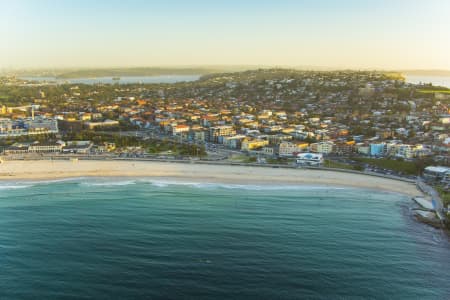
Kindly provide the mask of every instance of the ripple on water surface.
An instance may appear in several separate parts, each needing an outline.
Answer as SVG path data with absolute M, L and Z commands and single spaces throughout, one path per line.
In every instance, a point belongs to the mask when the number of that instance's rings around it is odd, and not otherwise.
M 55 182 L 1 183 L 0 191 L 0 298 L 11 299 L 18 298 L 157 298 L 272 299 L 307 298 L 326 299 L 345 298 L 450 299 L 448 276 L 450 260 L 448 239 L 438 231 L 418 223 L 409 214 L 410 199 L 402 195 L 354 189 L 314 187 L 253 186 L 178 182 L 168 180 L 81 178 Z

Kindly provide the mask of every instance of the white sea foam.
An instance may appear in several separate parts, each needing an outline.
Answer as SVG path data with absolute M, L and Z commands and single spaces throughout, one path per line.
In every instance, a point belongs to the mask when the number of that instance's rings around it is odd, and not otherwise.
M 350 189 L 342 187 L 318 185 L 299 185 L 283 184 L 279 185 L 271 184 L 255 184 L 251 183 L 247 184 L 222 183 L 218 182 L 204 182 L 188 181 L 173 179 L 136 178 L 132 179 L 118 178 L 106 178 L 96 177 L 92 178 L 82 177 L 70 178 L 39 181 L 30 181 L 4 185 L 0 185 L 0 190 L 25 188 L 37 185 L 43 185 L 59 183 L 74 183 L 89 187 L 92 186 L 126 186 L 144 183 L 160 188 L 165 188 L 173 186 L 184 186 L 201 189 L 234 189 L 259 191 L 294 190 L 337 190 Z
M 136 184 L 136 181 L 132 180 L 127 180 L 125 181 L 110 181 L 94 182 L 96 181 L 90 182 L 81 182 L 80 184 L 84 186 L 123 186 L 132 185 Z
M 34 185 L 0 185 L 0 190 L 5 190 L 22 189 L 31 187 Z
M 204 189 L 232 189 L 255 190 L 340 190 L 347 189 L 342 187 L 328 186 L 299 185 L 268 185 L 246 184 L 232 184 L 222 183 L 202 182 L 180 181 L 174 180 L 142 179 L 137 181 L 138 182 L 151 184 L 152 186 L 164 188 L 170 186 L 187 186 L 195 188 Z
M 169 183 L 159 182 L 151 182 L 152 185 L 158 187 L 168 187 L 169 185 Z
M 72 177 L 70 178 L 53 179 L 45 180 L 32 181 L 28 181 L 25 183 L 30 183 L 34 185 L 39 184 L 43 185 L 50 184 L 58 183 L 71 182 L 78 182 L 83 180 L 87 180 L 86 177 Z
M 79 177 L 77 178 L 65 178 L 59 179 L 39 180 L 35 180 L 17 181 L 11 182 L 7 184 L 0 184 L 0 190 L 17 189 L 29 188 L 31 187 L 43 185 L 58 184 L 56 183 L 75 182 L 73 183 L 79 182 L 86 179 L 85 177 Z

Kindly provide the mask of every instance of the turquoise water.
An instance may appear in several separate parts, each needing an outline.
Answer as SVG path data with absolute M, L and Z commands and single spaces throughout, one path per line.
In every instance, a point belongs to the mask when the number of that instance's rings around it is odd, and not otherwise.
M 307 187 L 250 186 L 184 183 L 139 179 L 80 179 L 38 183 L 0 183 L 0 299 L 276 299 L 450 299 L 450 242 L 441 232 L 416 222 L 410 215 L 411 200 L 402 195 L 355 189 Z

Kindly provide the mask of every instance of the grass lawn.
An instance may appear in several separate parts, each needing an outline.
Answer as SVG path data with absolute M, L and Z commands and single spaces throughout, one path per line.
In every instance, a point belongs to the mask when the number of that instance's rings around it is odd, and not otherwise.
M 418 90 L 420 93 L 424 93 L 428 94 L 433 93 L 437 93 L 450 94 L 450 90 L 431 90 L 422 89 Z
M 248 157 L 245 155 L 232 155 L 229 159 L 230 161 L 237 162 L 242 162 L 247 161 L 249 157 Z
M 362 158 L 353 158 L 353 160 L 357 161 L 381 168 L 395 171 L 405 173 L 403 174 L 417 175 L 419 171 L 415 163 L 406 161 L 402 161 L 387 159 L 382 159 Z
M 450 192 L 445 192 L 443 188 L 441 187 L 436 187 L 436 189 L 438 192 L 445 206 L 449 205 L 450 203 Z
M 338 162 L 329 160 L 325 160 L 323 166 L 323 167 L 332 168 L 342 169 L 355 170 L 355 166 L 350 165 L 343 163 Z

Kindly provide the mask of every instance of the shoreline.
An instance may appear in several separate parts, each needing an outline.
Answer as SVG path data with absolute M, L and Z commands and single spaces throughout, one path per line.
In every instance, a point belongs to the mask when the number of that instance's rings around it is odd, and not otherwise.
M 39 181 L 91 177 L 126 178 L 146 178 L 171 180 L 172 179 L 185 182 L 216 183 L 243 185 L 256 185 L 287 186 L 298 185 L 302 186 L 347 187 L 384 191 L 398 193 L 410 196 L 415 196 L 423 194 L 414 183 L 363 174 L 350 173 L 339 171 L 308 169 L 280 168 L 263 168 L 256 166 L 238 166 L 215 164 L 203 164 L 145 161 L 125 161 L 85 160 L 74 161 L 62 160 L 29 160 L 27 161 L 6 161 L 0 165 L 0 180 L 4 182 Z

